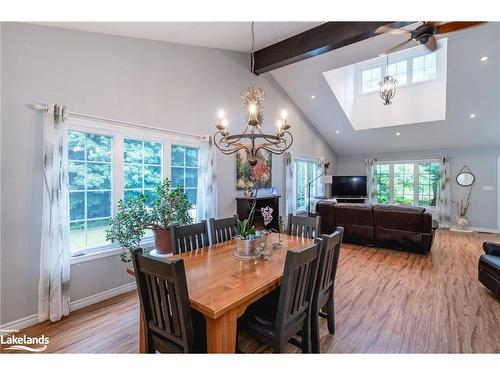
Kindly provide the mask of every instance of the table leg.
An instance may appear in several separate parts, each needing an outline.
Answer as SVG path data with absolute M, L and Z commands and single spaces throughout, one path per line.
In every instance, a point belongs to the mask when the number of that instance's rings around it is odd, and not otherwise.
M 139 353 L 145 353 L 146 351 L 146 341 L 145 328 L 145 324 L 142 313 L 139 313 L 140 318 L 139 327 Z
M 232 310 L 216 319 L 213 319 L 209 317 L 205 317 L 206 321 L 207 349 L 207 353 L 235 353 L 236 349 L 237 333 L 237 322 L 238 314 L 236 310 Z

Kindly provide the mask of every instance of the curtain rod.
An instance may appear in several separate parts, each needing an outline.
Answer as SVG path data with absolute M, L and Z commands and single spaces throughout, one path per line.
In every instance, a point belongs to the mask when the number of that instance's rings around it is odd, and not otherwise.
M 185 136 L 191 137 L 197 139 L 206 139 L 205 136 L 198 135 L 190 133 L 161 128 L 157 127 L 119 120 L 98 116 L 85 114 L 74 112 L 68 111 L 66 115 L 73 117 L 87 119 L 97 120 L 110 123 L 117 124 L 150 130 Z M 49 105 L 37 103 L 32 106 L 36 111 L 49 112 Z

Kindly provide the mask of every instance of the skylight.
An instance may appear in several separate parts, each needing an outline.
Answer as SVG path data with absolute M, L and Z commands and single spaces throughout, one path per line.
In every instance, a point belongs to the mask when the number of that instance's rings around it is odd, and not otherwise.
M 433 52 L 428 51 L 424 46 L 419 46 L 390 54 L 388 67 L 386 64 L 386 57 L 384 56 L 335 69 L 323 73 L 325 78 L 355 130 L 371 129 L 392 126 L 444 120 L 446 116 L 447 41 L 443 38 L 438 41 L 438 49 Z M 389 106 L 383 105 L 378 93 L 378 83 L 387 73 L 397 80 L 396 95 Z

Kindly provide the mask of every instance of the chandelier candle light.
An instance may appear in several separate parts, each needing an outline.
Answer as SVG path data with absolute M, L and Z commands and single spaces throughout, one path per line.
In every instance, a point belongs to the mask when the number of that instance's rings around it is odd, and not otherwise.
M 260 88 L 253 85 L 242 91 L 243 108 L 246 124 L 240 134 L 231 135 L 228 130 L 228 122 L 223 110 L 219 111 L 219 121 L 216 125 L 217 131 L 213 137 L 215 146 L 223 153 L 227 155 L 235 153 L 243 149 L 248 155 L 249 164 L 253 166 L 257 164 L 257 157 L 260 150 L 265 150 L 274 154 L 282 154 L 293 144 L 293 137 L 289 130 L 291 126 L 287 121 L 287 112 L 282 110 L 281 117 L 277 122 L 277 129 L 275 134 L 267 134 L 262 131 L 264 112 L 263 107 L 264 91 Z M 254 24 L 252 21 L 251 28 L 252 41 L 251 64 L 251 73 L 254 74 L 254 49 L 255 43 Z

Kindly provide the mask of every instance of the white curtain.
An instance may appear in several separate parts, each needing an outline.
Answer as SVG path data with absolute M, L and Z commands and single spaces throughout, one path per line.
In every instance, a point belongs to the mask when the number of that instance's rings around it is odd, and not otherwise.
M 69 237 L 69 203 L 68 180 L 67 141 L 67 127 L 64 120 L 66 110 L 65 106 L 55 105 L 43 114 L 43 172 L 44 178 L 42 208 L 42 227 L 41 242 L 40 275 L 38 297 L 38 318 L 40 322 L 48 319 L 56 321 L 69 314 L 70 294 L 70 260 Z
M 447 154 L 440 157 L 439 182 L 439 187 L 437 193 L 437 200 L 439 208 L 439 222 L 440 226 L 445 228 L 450 226 L 451 218 L 451 205 L 450 162 L 450 158 Z
M 324 172 L 325 170 L 325 157 L 321 156 L 318 156 L 316 162 L 316 172 L 317 172 L 316 176 L 318 176 Z M 325 196 L 325 185 L 322 181 L 322 180 L 321 176 L 317 181 L 316 186 L 316 196 L 321 197 Z
M 377 203 L 377 188 L 376 171 L 376 167 L 377 159 L 367 159 L 365 161 L 366 171 L 365 171 L 367 178 L 367 187 L 368 203 L 373 204 Z
M 200 146 L 199 157 L 198 182 L 197 201 L 197 214 L 196 221 L 206 220 L 217 217 L 217 198 L 216 193 L 217 189 L 217 185 L 215 169 L 215 152 L 212 138 L 208 136 L 202 142 Z
M 293 157 L 291 152 L 285 152 L 284 156 L 285 170 L 285 189 L 286 193 L 285 198 L 285 220 L 287 219 L 289 214 L 294 214 L 296 210 L 295 184 L 295 175 Z

